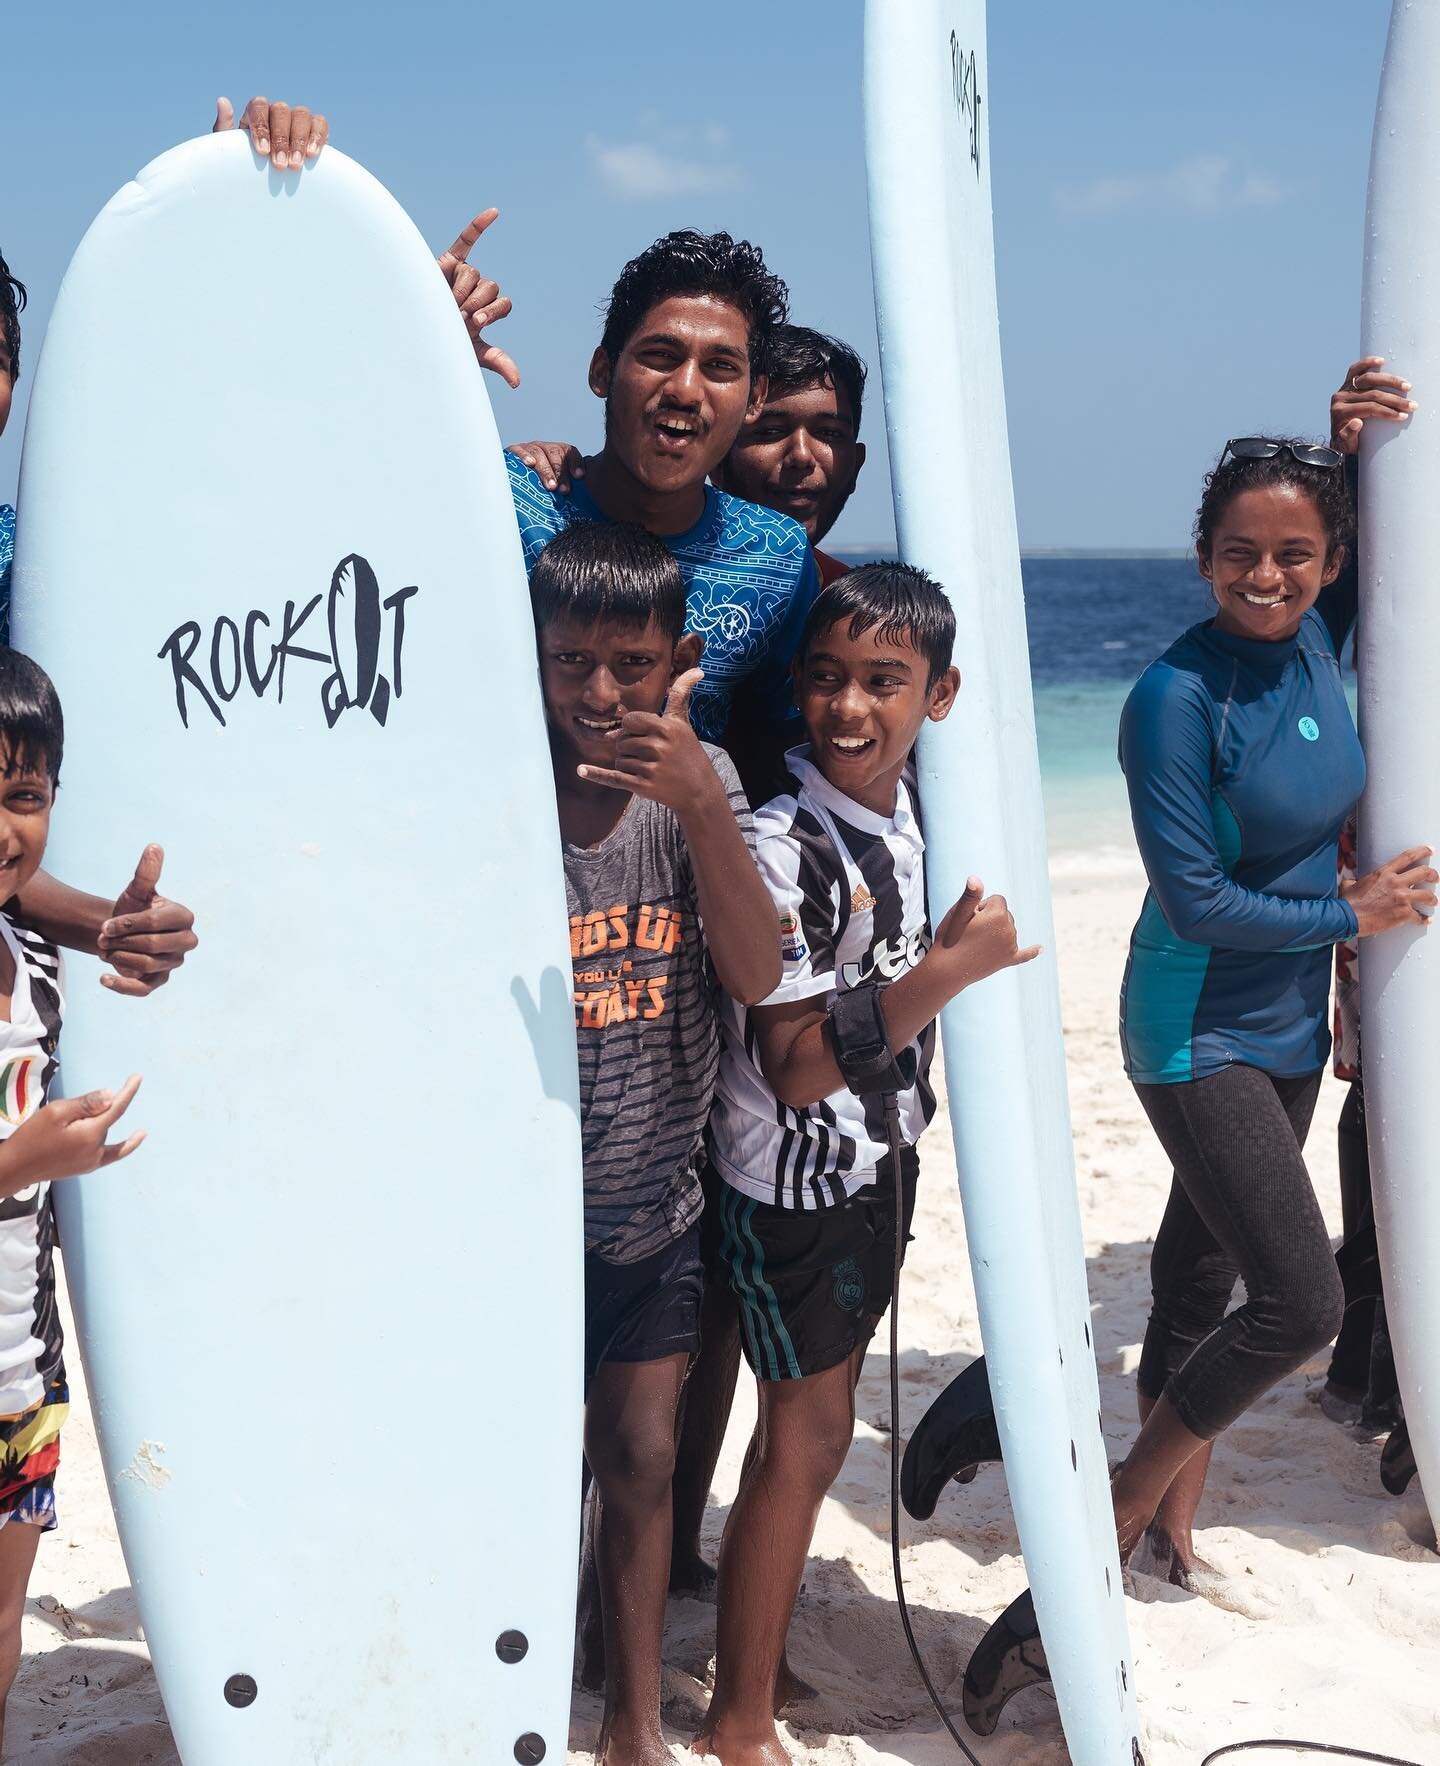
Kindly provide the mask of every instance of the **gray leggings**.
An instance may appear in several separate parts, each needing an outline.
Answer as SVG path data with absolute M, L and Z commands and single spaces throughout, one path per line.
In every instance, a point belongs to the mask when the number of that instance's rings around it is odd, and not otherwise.
M 1171 1193 L 1151 1258 L 1153 1303 L 1138 1374 L 1139 1390 L 1148 1397 L 1167 1396 L 1187 1429 L 1204 1440 L 1217 1436 L 1269 1389 L 1331 1341 L 1343 1320 L 1344 1296 L 1326 1227 L 1301 1153 L 1320 1085 L 1321 1072 L 1286 1079 L 1240 1064 L 1199 1080 L 1169 1085 L 1136 1085 L 1137 1094 L 1175 1170 Z M 1245 1281 L 1246 1303 L 1226 1316 L 1237 1278 Z

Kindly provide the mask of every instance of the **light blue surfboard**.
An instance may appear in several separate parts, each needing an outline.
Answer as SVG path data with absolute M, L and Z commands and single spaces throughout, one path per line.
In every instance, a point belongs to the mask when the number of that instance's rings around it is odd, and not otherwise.
M 145 1074 L 130 1120 L 151 1137 L 128 1163 L 60 1187 L 64 1248 L 110 1488 L 166 1707 L 186 1766 L 347 1766 L 564 1759 L 572 1650 L 581 1413 L 581 1184 L 565 896 L 521 551 L 484 381 L 430 252 L 399 206 L 366 172 L 331 148 L 303 175 L 259 169 L 244 135 L 190 141 L 157 159 L 113 197 L 80 245 L 55 305 L 28 414 L 14 591 L 15 641 L 51 671 L 63 700 L 68 737 L 50 863 L 75 882 L 124 881 L 147 840 L 166 846 L 165 890 L 194 906 L 203 943 L 180 977 L 143 1003 L 110 996 L 84 959 L 73 966 L 62 1070 L 70 1092 Z
M 1045 838 L 1001 369 L 991 218 L 990 99 L 983 0 L 867 0 L 865 42 L 866 141 L 873 264 L 898 538 L 902 555 L 943 582 L 956 608 L 962 689 L 953 715 L 921 736 L 920 767 L 930 901 L 937 920 L 975 873 L 1011 903 L 1022 943 L 1043 942 L 1044 957 L 961 995 L 942 1015 L 942 1035 L 960 1184 L 985 1353 L 1015 1517 L 1069 1750 L 1077 1766 L 1129 1766 L 1139 1749 L 1131 1655 L 1109 1493 L 1071 1141 Z
M 1440 77 L 1440 9 L 1399 2 L 1392 9 L 1373 134 L 1364 251 L 1362 349 L 1413 381 L 1419 408 L 1403 425 L 1371 421 L 1363 427 L 1360 508 L 1361 605 L 1356 635 L 1360 722 L 1369 775 L 1360 818 L 1360 867 L 1366 871 L 1419 844 L 1440 848 L 1440 776 L 1427 740 L 1440 679 L 1434 635 L 1434 561 L 1440 537 L 1440 430 L 1428 405 L 1440 380 L 1440 255 L 1434 222 L 1440 195 L 1440 122 L 1435 97 Z M 1440 1529 L 1440 1195 L 1433 1178 L 1440 1054 L 1440 929 L 1416 923 L 1363 940 L 1359 958 L 1366 1120 L 1386 1312 L 1409 1436 L 1432 1523 Z

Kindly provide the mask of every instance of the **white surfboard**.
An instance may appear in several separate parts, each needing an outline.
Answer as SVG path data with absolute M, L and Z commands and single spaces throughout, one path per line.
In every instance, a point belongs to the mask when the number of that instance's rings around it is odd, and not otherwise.
M 1440 677 L 1432 588 L 1440 549 L 1440 422 L 1429 406 L 1440 394 L 1440 251 L 1433 222 L 1440 203 L 1440 7 L 1398 2 L 1392 13 L 1372 145 L 1363 289 L 1362 346 L 1413 381 L 1419 410 L 1404 426 L 1372 421 L 1362 431 L 1360 527 L 1361 603 L 1357 635 L 1360 724 L 1369 773 L 1360 826 L 1360 863 L 1366 870 L 1417 844 L 1440 846 L 1440 769 L 1428 747 Z M 1440 1196 L 1435 1180 L 1436 1100 L 1440 1087 L 1440 932 L 1417 925 L 1364 940 L 1359 964 L 1367 1128 L 1388 1324 L 1412 1447 L 1433 1520 L 1440 1524 Z
M 989 102 L 984 0 L 868 0 L 866 15 L 866 130 L 872 250 L 898 539 L 902 555 L 944 584 L 956 608 L 962 690 L 951 718 L 922 735 L 920 761 L 930 899 L 937 918 L 975 873 L 1011 903 L 1023 943 L 1043 942 L 1045 956 L 957 998 L 941 1020 L 960 1184 L 987 1363 L 1014 1512 L 1069 1749 L 1078 1766 L 1117 1766 L 1139 1751 L 1133 1676 L 1109 1492 L 1073 1164 L 1042 806 L 1001 371 L 991 222 Z
M 186 1766 L 359 1766 L 565 1757 L 572 1645 L 581 1413 L 581 1182 L 565 898 L 524 573 L 503 463 L 480 372 L 427 246 L 383 187 L 333 148 L 302 174 L 259 169 L 241 133 L 177 146 L 118 191 L 80 245 L 55 305 L 28 414 L 14 591 L 15 641 L 53 674 L 68 736 L 50 862 L 68 880 L 125 880 L 147 839 L 166 845 L 165 888 L 194 907 L 203 943 L 179 978 L 143 1003 L 110 996 L 77 961 L 61 1055 L 69 1091 L 146 1076 L 131 1118 L 151 1136 L 128 1164 L 60 1187 L 63 1242 L 110 1487 L 166 1707 Z

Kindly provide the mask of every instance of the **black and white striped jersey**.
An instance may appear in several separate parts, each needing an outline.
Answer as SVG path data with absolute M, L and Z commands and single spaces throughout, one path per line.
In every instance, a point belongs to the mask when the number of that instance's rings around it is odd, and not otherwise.
M 755 813 L 756 859 L 778 913 L 782 950 L 782 982 L 764 1004 L 777 1005 L 812 998 L 829 1003 L 836 994 L 873 978 L 889 983 L 917 964 L 929 945 L 921 832 L 908 783 L 900 783 L 894 817 L 881 817 L 848 798 L 824 778 L 803 746 L 787 754 L 790 788 Z M 772 1205 L 809 1211 L 834 1206 L 874 1179 L 877 1161 L 889 1150 L 881 1101 L 841 1090 L 800 1112 L 780 1103 L 763 1078 L 750 1011 L 725 997 L 722 1010 L 723 1049 L 708 1142 L 712 1162 L 731 1187 Z M 898 1098 L 904 1139 L 912 1145 L 935 1114 L 936 1098 L 928 1080 L 936 1032 L 933 1023 L 897 1056 L 909 1085 Z
M 53 1254 L 55 1234 L 48 1182 L 0 1200 L 0 1416 L 17 1416 L 40 1402 L 48 1386 L 63 1375 L 61 1329 L 56 1305 Z M 16 964 L 9 1022 L 0 1021 L 0 1140 L 6 1139 L 45 1102 L 58 1066 L 57 1053 L 62 1013 L 60 956 L 54 946 L 0 912 L 0 935 Z

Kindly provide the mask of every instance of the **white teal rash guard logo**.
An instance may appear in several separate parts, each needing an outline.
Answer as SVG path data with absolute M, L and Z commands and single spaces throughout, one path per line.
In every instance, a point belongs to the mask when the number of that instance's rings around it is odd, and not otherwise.
M 1298 723 L 1298 730 L 1302 737 L 1309 742 L 1314 742 L 1318 740 L 1320 733 L 1319 726 L 1315 719 L 1309 716 L 1303 716 Z

